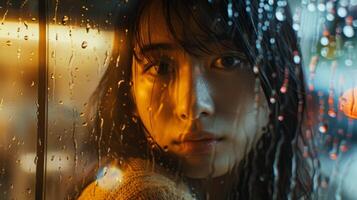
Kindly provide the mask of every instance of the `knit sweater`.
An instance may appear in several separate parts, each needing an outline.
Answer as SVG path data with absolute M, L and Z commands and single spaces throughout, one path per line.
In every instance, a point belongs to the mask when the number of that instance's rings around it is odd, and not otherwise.
M 190 193 L 186 185 L 180 182 L 174 181 L 172 177 L 165 173 L 157 167 L 153 168 L 148 162 L 140 159 L 133 159 L 128 162 L 126 166 L 121 169 L 122 174 L 116 174 L 116 176 L 105 177 L 109 175 L 107 174 L 100 178 L 86 187 L 79 198 L 79 200 L 173 200 L 177 199 L 184 200 L 192 200 L 194 199 Z

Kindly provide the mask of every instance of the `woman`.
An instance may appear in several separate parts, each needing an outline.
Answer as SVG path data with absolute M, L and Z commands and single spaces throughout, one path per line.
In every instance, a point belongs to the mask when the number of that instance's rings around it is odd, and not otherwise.
M 298 142 L 304 141 L 300 130 L 304 107 L 304 95 L 303 78 L 298 48 L 295 34 L 291 27 L 292 23 L 287 5 L 270 1 L 260 1 L 150 0 L 128 3 L 132 6 L 128 14 L 119 19 L 113 58 L 94 96 L 97 107 L 94 130 L 100 151 L 99 164 L 103 155 L 106 161 L 116 160 L 120 168 L 124 169 L 124 178 L 112 188 L 106 190 L 98 186 L 98 181 L 88 186 L 81 196 L 82 199 L 116 198 L 121 199 L 188 199 L 192 198 L 203 199 L 288 199 L 309 198 L 311 188 L 309 172 L 303 160 Z M 152 169 L 147 168 L 148 162 Z

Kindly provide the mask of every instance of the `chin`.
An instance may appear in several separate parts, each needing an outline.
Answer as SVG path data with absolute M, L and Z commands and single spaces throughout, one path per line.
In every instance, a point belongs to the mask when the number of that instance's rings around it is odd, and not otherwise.
M 229 162 L 228 158 L 225 159 L 223 158 L 212 161 L 212 159 L 205 159 L 201 157 L 187 157 L 184 162 L 183 165 L 183 171 L 185 175 L 186 176 L 190 178 L 196 178 L 198 179 L 203 178 L 207 178 L 211 177 L 212 178 L 222 176 L 229 172 L 233 167 L 234 164 Z

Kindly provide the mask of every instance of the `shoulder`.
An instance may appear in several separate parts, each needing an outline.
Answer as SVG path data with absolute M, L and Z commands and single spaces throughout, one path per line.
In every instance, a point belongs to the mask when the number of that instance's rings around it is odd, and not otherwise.
M 182 183 L 173 180 L 173 178 L 164 173 L 160 173 L 159 167 L 153 166 L 151 162 L 139 159 L 132 159 L 121 169 L 112 166 L 104 169 L 103 176 L 86 187 L 79 198 L 79 200 L 89 200 L 94 199 L 98 200 L 111 199 L 119 200 L 136 199 L 154 199 L 160 200 L 179 199 L 186 200 L 193 199 L 187 187 Z

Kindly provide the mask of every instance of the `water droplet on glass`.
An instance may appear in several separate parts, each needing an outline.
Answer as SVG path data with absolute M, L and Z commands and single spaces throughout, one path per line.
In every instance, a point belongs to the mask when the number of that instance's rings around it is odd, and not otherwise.
M 29 39 L 28 35 L 25 35 L 24 38 L 24 40 L 28 40 Z
M 278 118 L 279 121 L 283 121 L 284 119 L 285 118 L 281 115 L 279 115 Z
M 353 61 L 350 59 L 346 59 L 345 61 L 345 65 L 348 66 L 352 66 L 353 65 Z
M 81 45 L 81 46 L 84 50 L 88 45 L 87 41 L 83 41 Z
M 284 21 L 285 20 L 285 16 L 282 9 L 278 10 L 277 10 L 275 14 L 276 17 L 278 21 Z
M 300 25 L 298 23 L 294 23 L 293 25 L 293 29 L 296 31 L 298 31 L 300 29 Z
M 318 6 L 318 10 L 322 12 L 325 11 L 326 8 L 324 3 L 319 3 Z
M 88 22 L 86 25 L 86 32 L 88 33 L 91 27 L 91 26 Z
M 253 67 L 253 72 L 256 74 L 260 73 L 259 72 L 259 68 L 256 66 Z
M 335 160 L 339 157 L 338 156 L 336 152 L 331 152 L 330 155 L 329 155 L 331 160 Z
M 274 104 L 275 102 L 276 104 L 276 99 L 273 97 L 270 98 L 270 103 Z
M 280 92 L 284 94 L 285 92 L 286 94 L 287 89 L 288 88 L 284 85 L 280 88 Z
M 324 37 L 321 37 L 320 41 L 321 45 L 326 46 L 328 45 L 329 41 L 327 37 L 326 36 L 322 36 Z
M 316 7 L 314 3 L 309 3 L 307 7 L 307 8 L 310 12 L 314 12 L 316 9 Z
M 68 22 L 69 18 L 69 17 L 65 15 L 64 17 L 63 15 L 62 21 L 63 26 L 64 25 Z
M 328 114 L 331 118 L 335 118 L 336 116 L 336 112 L 334 110 L 330 110 L 329 109 Z
M 347 25 L 343 27 L 343 32 L 346 37 L 350 38 L 354 36 L 354 30 L 352 26 L 348 25 Z
M 9 40 L 7 40 L 6 43 L 7 46 L 11 46 L 12 44 L 13 43 Z
M 343 18 L 347 16 L 347 9 L 344 7 L 340 7 L 339 9 L 338 7 L 337 13 L 339 17 Z
M 319 126 L 319 131 L 322 133 L 326 133 L 328 130 L 328 126 L 325 124 Z
M 299 55 L 295 55 L 293 58 L 295 64 L 299 64 L 301 61 L 301 59 Z
M 332 14 L 330 13 L 326 15 L 326 19 L 329 21 L 333 21 L 335 18 L 336 17 Z
M 326 4 L 326 8 L 328 11 L 332 11 L 333 8 L 334 10 L 334 3 L 332 1 L 328 1 Z

